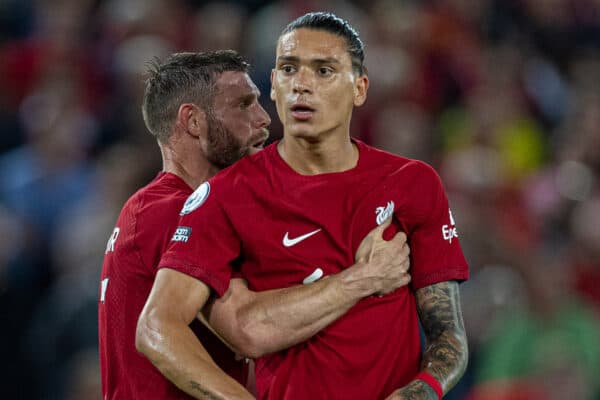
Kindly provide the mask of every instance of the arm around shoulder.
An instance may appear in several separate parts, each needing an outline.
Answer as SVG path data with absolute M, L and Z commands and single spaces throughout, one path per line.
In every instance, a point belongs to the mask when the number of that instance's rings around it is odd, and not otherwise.
M 306 340 L 343 314 L 361 298 L 357 290 L 351 292 L 344 289 L 341 275 L 337 274 L 314 283 L 287 288 L 256 292 L 249 290 L 243 279 L 232 279 L 227 293 L 220 299 L 216 299 L 203 312 L 210 325 L 231 345 L 236 352 L 251 358 L 255 358 L 284 349 Z
M 250 291 L 242 279 L 232 279 L 229 290 L 222 298 L 215 301 L 206 310 L 207 318 L 216 331 L 230 343 L 238 353 L 254 358 L 290 347 L 308 339 L 344 314 L 362 298 L 375 294 L 386 294 L 410 282 L 410 277 L 407 273 L 409 266 L 409 250 L 404 233 L 399 233 L 390 241 L 383 240 L 382 235 L 389 221 L 369 233 L 363 240 L 356 254 L 356 263 L 342 271 L 311 284 L 259 292 Z

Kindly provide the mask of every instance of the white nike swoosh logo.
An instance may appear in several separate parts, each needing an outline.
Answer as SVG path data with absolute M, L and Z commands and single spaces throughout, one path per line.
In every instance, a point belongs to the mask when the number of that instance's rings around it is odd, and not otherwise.
M 293 246 L 321 231 L 321 228 L 316 230 L 308 233 L 298 237 L 291 239 L 288 237 L 289 233 L 287 231 L 283 239 L 283 244 L 285 247 L 289 247 Z
M 311 274 L 304 279 L 302 283 L 304 284 L 308 284 L 316 281 L 320 279 L 323 275 L 323 270 L 320 268 L 316 268 Z

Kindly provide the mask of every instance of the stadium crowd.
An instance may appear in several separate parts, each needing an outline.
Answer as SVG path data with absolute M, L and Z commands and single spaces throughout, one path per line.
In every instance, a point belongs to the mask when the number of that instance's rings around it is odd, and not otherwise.
M 282 129 L 268 95 L 276 40 L 282 28 L 295 17 L 312 10 L 331 10 L 357 26 L 365 43 L 371 87 L 366 105 L 355 111 L 353 136 L 383 149 L 433 164 L 444 180 L 463 249 L 471 267 L 471 279 L 462 285 L 462 302 L 471 355 L 467 374 L 447 398 L 477 400 L 508 399 L 600 399 L 600 381 L 594 377 L 600 366 L 600 2 L 594 0 L 388 0 L 254 1 L 209 2 L 197 0 L 7 0 L 0 2 L 0 306 L 4 385 L 0 387 L 1 398 L 28 399 L 100 399 L 100 376 L 97 349 L 97 305 L 100 270 L 107 240 L 123 202 L 160 170 L 160 153 L 144 126 L 140 109 L 145 62 L 184 50 L 237 49 L 253 62 L 252 76 L 263 94 L 262 103 L 272 117 L 271 141 L 281 137 Z

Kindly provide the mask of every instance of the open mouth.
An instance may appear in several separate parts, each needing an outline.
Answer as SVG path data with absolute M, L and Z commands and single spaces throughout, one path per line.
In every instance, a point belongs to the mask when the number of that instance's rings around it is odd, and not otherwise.
M 291 110 L 292 115 L 297 119 L 302 120 L 306 120 L 310 119 L 313 115 L 315 111 L 315 109 L 305 104 L 299 103 L 292 105 Z
M 262 139 L 264 140 L 261 140 L 252 144 L 251 147 L 255 148 L 256 149 L 263 149 L 264 145 L 266 141 L 266 139 Z
M 254 142 L 250 144 L 251 149 L 262 150 L 269 136 L 269 132 L 267 129 L 263 129 L 261 135 Z

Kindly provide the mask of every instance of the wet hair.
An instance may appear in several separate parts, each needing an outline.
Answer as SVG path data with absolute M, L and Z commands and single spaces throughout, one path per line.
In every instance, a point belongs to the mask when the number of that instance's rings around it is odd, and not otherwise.
M 356 29 L 351 26 L 349 22 L 332 13 L 326 12 L 310 12 L 296 19 L 288 24 L 281 33 L 280 38 L 284 35 L 298 29 L 304 28 L 309 29 L 326 31 L 341 37 L 345 39 L 347 44 L 348 52 L 350 56 L 353 68 L 358 75 L 362 75 L 366 74 L 366 69 L 364 66 L 364 46 Z
M 143 119 L 150 133 L 160 142 L 166 142 L 170 136 L 180 105 L 184 103 L 193 103 L 203 108 L 208 112 L 212 112 L 216 81 L 223 72 L 231 71 L 248 72 L 250 65 L 243 57 L 233 50 L 221 50 L 217 51 L 192 53 L 188 52 L 176 53 L 171 55 L 162 62 L 156 60 L 150 63 L 148 68 L 142 107 Z

